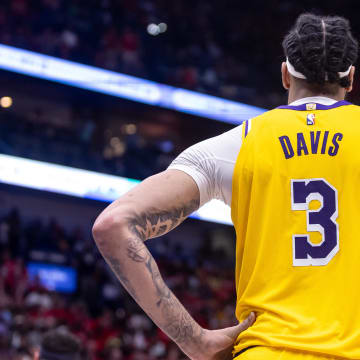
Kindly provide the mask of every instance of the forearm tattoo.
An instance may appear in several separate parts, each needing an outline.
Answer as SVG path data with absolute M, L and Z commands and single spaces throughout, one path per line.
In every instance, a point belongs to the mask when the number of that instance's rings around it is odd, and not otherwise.
M 157 209 L 151 209 L 145 212 L 131 214 L 128 218 L 128 229 L 133 236 L 122 243 L 124 247 L 122 258 L 115 257 L 115 250 L 111 247 L 101 249 L 104 255 L 119 279 L 132 296 L 141 304 L 140 294 L 136 294 L 133 284 L 128 278 L 129 270 L 123 265 L 129 262 L 129 261 L 144 265 L 151 278 L 156 294 L 156 303 L 154 304 L 160 311 L 162 315 L 161 324 L 159 324 L 163 329 L 178 345 L 182 346 L 199 343 L 204 331 L 192 318 L 174 295 L 166 285 L 162 278 L 157 265 L 154 259 L 144 243 L 148 238 L 159 236 L 166 233 L 174 228 L 184 220 L 189 215 L 199 207 L 199 201 L 193 200 L 189 204 L 167 211 L 161 211 Z M 151 317 L 153 314 L 155 319 L 155 314 L 148 313 Z
M 133 298 L 137 301 L 139 301 L 138 297 L 135 290 L 130 281 L 125 274 L 125 270 L 123 264 L 116 258 L 108 254 L 109 255 L 105 255 L 106 258 L 110 264 L 113 270 L 122 284 Z
M 168 335 L 177 343 L 180 345 L 185 345 L 189 342 L 195 343 L 199 342 L 203 334 L 203 330 L 191 317 L 167 286 L 163 280 L 153 257 L 147 248 L 140 239 L 135 239 L 128 240 L 127 254 L 128 258 L 137 263 L 143 263 L 146 267 L 151 277 L 156 290 L 156 294 L 158 298 L 156 305 L 160 310 L 163 316 L 163 328 Z
M 160 236 L 168 232 L 173 229 L 188 217 L 193 212 L 199 208 L 199 200 L 192 200 L 187 204 L 179 207 L 164 211 L 153 208 L 145 212 L 131 214 L 128 218 L 129 229 L 132 233 L 143 241 L 144 241 L 150 238 Z

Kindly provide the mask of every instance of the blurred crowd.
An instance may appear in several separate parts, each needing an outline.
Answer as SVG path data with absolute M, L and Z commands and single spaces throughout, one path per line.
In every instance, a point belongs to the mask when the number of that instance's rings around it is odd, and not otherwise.
M 299 10 L 299 5 L 289 1 L 273 1 L 229 2 L 197 0 L 190 4 L 179 1 L 157 0 L 93 0 L 89 1 L 41 0 L 3 0 L 0 5 L 0 42 L 19 47 L 112 70 L 147 78 L 169 84 L 260 105 L 271 105 L 279 100 L 280 87 L 273 86 L 279 82 L 278 70 L 281 53 L 281 38 Z M 147 28 L 151 24 L 167 23 L 168 31 L 156 36 L 149 35 Z M 273 19 L 282 18 L 286 12 L 287 17 L 273 27 Z M 264 10 L 259 12 L 259 7 Z
M 173 343 L 160 331 L 154 325 L 120 286 L 97 251 L 90 236 L 85 235 L 80 228 L 67 232 L 54 218 L 47 223 L 39 219 L 26 222 L 15 208 L 0 219 L 0 244 L 1 248 L 0 279 L 0 358 L 12 360 L 30 360 L 32 352 L 37 348 L 44 333 L 50 329 L 61 328 L 69 330 L 79 337 L 83 346 L 83 360 L 153 360 L 157 359 L 178 360 L 185 358 Z M 167 238 L 151 241 L 149 246 L 168 285 L 200 324 L 209 328 L 217 328 L 232 325 L 234 320 L 235 291 L 234 287 L 232 263 L 224 254 L 211 250 L 209 243 L 204 241 L 203 250 L 195 253 L 178 245 L 173 247 L 171 241 Z M 36 278 L 30 279 L 26 265 L 29 260 L 40 260 L 73 267 L 78 273 L 78 290 L 73 294 L 63 294 L 49 291 Z
M 191 10 L 182 2 L 171 2 L 163 0 L 128 0 L 124 1 L 108 0 L 76 1 L 52 0 L 3 0 L 0 5 L 0 42 L 11 45 L 55 56 L 101 67 L 174 85 L 227 97 L 248 100 L 254 93 L 250 85 L 249 73 L 255 66 L 256 58 L 245 62 L 236 58 L 236 52 L 230 56 L 229 49 L 237 43 L 244 34 L 234 34 L 234 27 L 239 20 L 234 18 L 230 23 L 220 22 L 218 16 L 225 12 L 227 8 L 204 1 L 196 1 Z M 147 26 L 152 23 L 157 24 L 161 22 L 167 23 L 169 31 L 155 37 L 147 33 Z M 246 42 L 244 46 L 256 47 L 256 43 Z M 191 16 L 194 10 L 199 16 Z M 259 58 L 260 53 L 253 52 Z
M 230 0 L 226 2 L 198 0 L 188 3 L 180 1 L 158 0 L 93 0 L 89 1 L 41 0 L 3 0 L 0 5 L 0 42 L 18 47 L 146 78 L 194 90 L 267 107 L 278 106 L 283 99 L 283 90 L 280 84 L 279 65 L 283 58 L 281 43 L 283 37 L 299 14 L 305 10 L 331 14 L 336 9 L 341 9 L 341 15 L 351 16 L 357 7 L 356 2 L 335 0 L 322 4 L 320 9 L 315 9 L 312 1 L 306 0 L 300 3 L 287 0 L 264 1 L 260 0 L 241 2 Z M 156 36 L 147 33 L 148 24 L 164 23 L 169 30 Z M 351 18 L 355 32 L 359 25 Z

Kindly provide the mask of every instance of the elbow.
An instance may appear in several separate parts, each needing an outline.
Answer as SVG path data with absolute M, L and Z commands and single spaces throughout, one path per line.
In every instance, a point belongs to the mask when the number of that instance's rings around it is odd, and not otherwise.
M 110 246 L 112 242 L 116 241 L 118 243 L 124 237 L 122 235 L 126 226 L 125 221 L 125 217 L 118 214 L 115 215 L 111 213 L 105 214 L 101 214 L 96 220 L 92 228 L 92 233 L 94 240 L 100 250 Z

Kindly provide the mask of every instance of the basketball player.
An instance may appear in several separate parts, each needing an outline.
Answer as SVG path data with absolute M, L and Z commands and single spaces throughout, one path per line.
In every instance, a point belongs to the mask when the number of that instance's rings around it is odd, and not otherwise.
M 360 359 L 360 287 L 356 278 L 360 271 L 360 192 L 359 188 L 360 178 L 360 108 L 345 101 L 345 97 L 352 89 L 358 46 L 351 33 L 348 21 L 339 17 L 321 17 L 310 14 L 302 14 L 283 42 L 286 59 L 281 68 L 283 86 L 288 90 L 288 105 L 267 112 L 220 136 L 201 142 L 182 153 L 165 172 L 151 177 L 108 207 L 97 220 L 93 229 L 95 239 L 103 255 L 128 291 L 161 329 L 169 335 L 192 360 L 229 359 L 225 349 L 233 346 L 233 357 L 238 360 L 307 359 Z M 183 221 L 188 215 L 213 198 L 221 199 L 230 206 L 237 236 L 236 262 L 237 318 L 242 322 L 237 327 L 214 331 L 205 330 L 195 322 L 164 283 L 154 260 L 144 244 L 145 240 L 167 233 Z

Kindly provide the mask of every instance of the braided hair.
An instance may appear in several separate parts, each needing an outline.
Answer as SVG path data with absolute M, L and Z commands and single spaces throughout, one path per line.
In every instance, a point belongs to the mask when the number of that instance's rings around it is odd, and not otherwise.
M 354 38 L 351 32 L 349 21 L 345 18 L 336 16 L 332 17 L 323 17 L 308 13 L 299 16 L 294 26 L 286 36 L 283 42 L 284 53 L 296 70 L 304 75 L 308 84 L 313 91 L 321 93 L 332 93 L 338 85 L 345 88 L 350 85 L 350 80 L 349 76 L 341 78 L 338 73 L 346 71 L 350 66 L 356 62 L 358 54 L 358 43 Z

